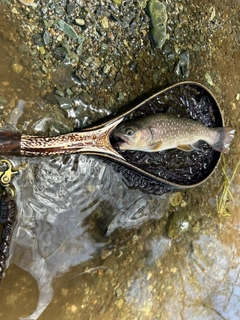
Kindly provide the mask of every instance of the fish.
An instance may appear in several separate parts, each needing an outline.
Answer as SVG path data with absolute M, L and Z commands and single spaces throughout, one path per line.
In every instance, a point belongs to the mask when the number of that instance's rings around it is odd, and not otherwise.
M 116 140 L 117 147 L 120 151 L 129 150 L 137 150 L 147 152 L 157 152 L 176 148 L 185 151 L 191 151 L 195 149 L 201 150 L 202 141 L 204 141 L 215 150 L 222 153 L 228 153 L 230 149 L 230 145 L 234 136 L 235 130 L 231 127 L 208 127 L 193 119 L 189 119 L 166 113 L 157 113 L 121 123 L 117 126 L 113 132 L 113 135 Z

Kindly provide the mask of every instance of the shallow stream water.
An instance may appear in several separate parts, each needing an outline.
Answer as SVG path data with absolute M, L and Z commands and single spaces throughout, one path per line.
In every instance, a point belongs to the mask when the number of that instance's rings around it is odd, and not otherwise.
M 218 213 L 216 202 L 221 196 L 220 189 L 225 180 L 223 169 L 230 178 L 239 160 L 239 136 L 240 52 L 239 27 L 240 5 L 238 1 L 228 2 L 210 1 L 216 13 L 213 20 L 218 26 L 211 34 L 202 27 L 201 49 L 201 65 L 195 58 L 199 52 L 195 50 L 190 63 L 190 79 L 198 81 L 208 86 L 216 96 L 222 109 L 226 124 L 233 126 L 237 130 L 230 154 L 225 156 L 226 164 L 217 168 L 214 175 L 204 184 L 196 188 L 158 196 L 148 194 L 138 189 L 128 187 L 120 174 L 114 170 L 114 166 L 98 158 L 80 155 L 33 158 L 12 158 L 13 165 L 22 168 L 13 181 L 16 190 L 18 214 L 11 245 L 7 269 L 0 290 L 0 318 L 5 320 L 30 319 L 88 320 L 92 319 L 189 320 L 236 320 L 240 318 L 240 177 L 238 170 L 230 186 L 232 197 L 228 194 L 224 212 Z M 21 17 L 14 13 L 14 8 L 31 22 L 34 16 L 31 10 L 15 2 L 10 6 L 7 1 L 0 1 L 1 20 L 0 25 L 0 73 L 1 125 L 9 124 L 27 132 L 44 116 L 43 108 L 32 105 L 25 107 L 26 115 L 15 109 L 19 99 L 36 102 L 43 91 L 33 85 L 29 64 L 24 62 L 31 61 L 31 54 L 19 52 L 19 48 L 16 44 L 21 34 Z M 141 82 L 146 91 L 156 90 L 160 86 L 179 81 L 171 68 L 172 62 L 167 61 L 160 50 L 156 52 L 147 44 L 145 50 L 149 50 L 149 60 L 142 61 L 142 66 L 150 65 L 145 79 L 142 74 L 144 67 L 134 77 L 130 71 L 131 81 L 136 81 L 136 89 L 126 86 L 123 90 L 126 100 L 138 97 L 138 88 Z M 209 2 L 187 1 L 166 1 L 167 6 L 189 18 L 186 30 L 191 30 L 191 25 L 209 18 Z M 52 131 L 71 129 L 71 125 L 61 114 L 51 126 Z M 177 45 L 192 49 L 196 40 L 189 38 L 175 40 Z M 104 109 L 91 108 L 96 114 L 96 118 L 103 118 L 109 111 Z M 18 74 L 13 66 L 13 62 L 24 68 Z M 8 14 L 18 16 L 10 25 Z M 175 25 L 169 17 L 169 34 Z M 120 61 L 124 61 L 126 52 L 120 53 Z M 85 118 L 90 120 L 92 113 L 88 113 Z M 168 66 L 156 69 L 158 60 L 160 66 Z M 206 74 L 210 75 L 213 83 L 209 84 L 209 78 Z M 118 94 L 116 104 L 121 106 Z M 181 16 L 180 23 L 186 21 Z M 29 121 L 36 116 L 37 121 Z M 123 1 L 122 5 L 129 5 Z

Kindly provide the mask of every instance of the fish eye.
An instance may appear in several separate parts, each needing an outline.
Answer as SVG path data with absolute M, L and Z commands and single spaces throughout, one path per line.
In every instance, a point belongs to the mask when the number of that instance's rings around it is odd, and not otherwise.
M 134 130 L 131 128 L 127 128 L 125 132 L 126 132 L 126 134 L 130 136 L 134 134 Z

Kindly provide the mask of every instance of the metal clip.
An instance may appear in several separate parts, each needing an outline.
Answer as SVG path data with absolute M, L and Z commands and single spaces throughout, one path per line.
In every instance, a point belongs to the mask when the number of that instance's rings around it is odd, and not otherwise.
M 13 167 L 10 161 L 6 159 L 2 159 L 1 161 L 0 159 L 0 180 L 1 184 L 5 187 L 9 187 L 10 181 L 11 183 L 12 176 L 18 173 L 18 171 L 13 170 Z

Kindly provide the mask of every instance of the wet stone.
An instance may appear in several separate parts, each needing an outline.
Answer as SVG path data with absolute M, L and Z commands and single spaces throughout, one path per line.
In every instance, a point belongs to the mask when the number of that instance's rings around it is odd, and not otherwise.
M 179 56 L 179 60 L 175 69 L 175 73 L 176 75 L 185 79 L 189 77 L 189 58 L 189 52 L 187 49 L 186 51 L 182 51 L 180 55 Z
M 125 100 L 125 96 L 122 92 L 118 92 L 116 98 L 117 96 L 117 101 L 121 103 L 123 103 Z
M 57 22 L 57 24 L 59 27 L 65 34 L 66 35 L 71 38 L 77 40 L 79 39 L 79 35 L 76 33 L 75 29 L 64 21 L 65 20 L 59 19 Z
M 198 44 L 194 44 L 193 47 L 194 50 L 196 51 L 200 51 L 200 46 Z
M 175 29 L 174 34 L 176 38 L 176 39 L 180 39 L 181 35 L 181 27 L 179 24 Z
M 55 95 L 57 96 L 55 96 L 59 103 L 60 108 L 64 110 L 69 109 L 72 107 L 72 100 L 70 98 L 62 97 Z
M 205 79 L 206 79 L 209 85 L 213 86 L 214 84 L 214 83 L 210 74 L 210 73 L 207 72 L 205 75 Z
M 52 93 L 48 93 L 48 95 L 47 93 L 45 97 L 44 97 L 46 101 L 53 103 L 53 104 L 57 104 L 58 102 L 57 98 L 56 100 L 56 95 L 55 95 Z
M 165 43 L 162 50 L 163 50 L 163 54 L 165 54 L 166 55 L 168 59 L 172 59 L 172 61 L 175 57 L 175 52 L 173 46 L 169 43 Z
M 180 15 L 179 13 L 179 20 L 182 25 L 188 26 L 188 19 L 187 15 L 181 13 Z
M 111 0 L 116 4 L 121 5 L 122 4 L 122 0 Z
M 162 50 L 164 54 L 168 54 L 172 52 L 172 47 L 169 43 L 165 43 L 167 44 L 164 44 L 163 49 L 164 50 Z
M 43 65 L 42 67 L 42 71 L 46 74 L 50 73 L 49 72 L 49 69 L 47 68 Z
M 65 56 L 64 63 L 68 64 L 75 65 L 78 63 L 79 59 L 78 55 L 72 51 L 69 51 L 67 55 Z
M 202 64 L 202 60 L 201 55 L 199 51 L 197 51 L 195 52 L 195 56 L 196 64 L 199 66 L 203 65 Z
M 119 81 L 115 84 L 114 89 L 114 91 L 117 92 L 124 91 L 125 90 L 125 86 L 124 86 L 123 82 Z
M 189 230 L 191 226 L 190 223 L 191 219 L 187 210 L 183 210 L 185 211 L 177 211 L 175 212 L 169 217 L 167 225 L 167 234 L 169 238 L 176 240 L 181 234 L 185 233 Z
M 67 13 L 70 14 L 75 10 L 75 4 L 73 3 L 69 3 L 67 6 Z
M 55 14 L 59 16 L 63 16 L 64 12 L 65 11 L 63 7 L 59 6 L 56 6 L 55 9 Z
M 81 57 L 83 49 L 83 44 L 82 43 L 80 44 L 79 45 L 76 50 L 76 52 L 77 56 Z
M 22 53 L 26 53 L 29 52 L 29 48 L 28 45 L 24 44 L 22 44 L 18 46 L 18 52 Z
M 52 79 L 53 82 L 63 87 L 68 88 L 72 87 L 74 84 L 73 80 L 72 79 L 72 75 L 73 69 L 71 65 L 68 65 L 62 64 L 58 66 L 55 71 L 53 71 L 51 75 Z
M 76 85 L 81 85 L 82 83 L 82 82 L 79 76 L 75 73 L 72 74 L 72 79 Z
M 23 68 L 23 66 L 21 64 L 17 63 L 13 63 L 12 65 L 12 69 L 14 73 L 19 74 L 22 72 Z
M 78 19 L 75 19 L 76 24 L 81 25 L 79 26 L 84 26 L 85 24 L 85 20 L 81 18 L 76 18 Z
M 50 36 L 51 38 L 50 33 L 48 30 L 45 30 L 44 34 L 43 35 L 43 41 L 45 45 L 48 45 L 50 42 Z
M 55 92 L 55 94 L 61 97 L 64 97 L 64 91 L 62 90 L 58 90 L 58 88 Z
M 151 21 L 151 27 L 150 32 L 153 42 L 154 46 L 157 48 L 161 48 L 165 42 L 166 38 L 166 29 L 167 17 L 167 13 L 165 5 L 157 0 L 150 0 L 148 3 L 148 9 Z
M 42 102 L 40 104 L 27 102 L 24 107 L 24 112 L 18 120 L 16 124 L 17 129 L 22 133 L 34 134 L 41 135 L 47 135 L 52 136 L 67 133 L 73 131 L 74 127 L 73 122 L 66 116 L 65 112 L 56 106 L 52 106 Z M 32 114 L 30 119 L 29 114 Z
M 7 104 L 7 101 L 4 97 L 0 96 L 0 105 L 3 106 Z
M 170 201 L 171 205 L 175 207 L 181 204 L 183 197 L 182 198 L 182 193 L 180 192 L 176 192 L 172 194 L 170 198 Z
M 86 105 L 86 104 L 90 104 L 92 102 L 92 98 L 91 97 L 86 91 L 82 91 L 80 95 L 79 94 L 79 99 L 80 99 L 82 103 Z
M 58 60 L 63 60 L 67 54 L 67 51 L 65 47 L 59 46 L 61 47 L 57 47 L 54 51 L 54 57 Z
M 36 34 L 32 36 L 33 42 L 38 46 L 43 46 L 43 42 L 42 37 L 40 34 Z

